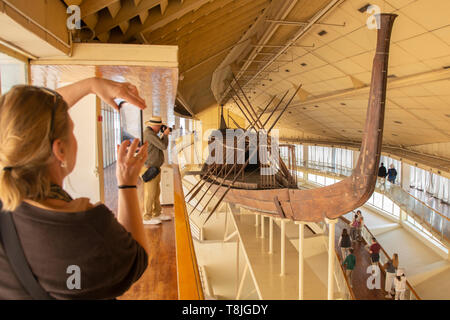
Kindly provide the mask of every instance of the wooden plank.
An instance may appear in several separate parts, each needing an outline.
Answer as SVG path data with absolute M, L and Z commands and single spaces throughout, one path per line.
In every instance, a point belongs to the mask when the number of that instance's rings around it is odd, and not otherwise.
M 204 300 L 204 296 L 198 269 L 197 261 L 192 239 L 188 215 L 184 198 L 184 194 L 182 186 L 181 177 L 179 166 L 174 166 L 174 196 L 175 204 L 174 208 L 175 212 L 175 224 L 176 246 L 177 267 L 178 275 L 178 300 Z

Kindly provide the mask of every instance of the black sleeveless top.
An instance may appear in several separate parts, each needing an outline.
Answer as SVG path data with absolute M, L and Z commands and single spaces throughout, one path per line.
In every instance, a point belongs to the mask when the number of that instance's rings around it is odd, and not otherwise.
M 20 240 L 27 260 L 34 274 L 43 288 L 52 296 L 57 299 L 113 299 L 125 293 L 141 276 L 147 267 L 148 263 L 148 257 L 145 251 L 116 219 L 113 213 L 104 205 L 97 206 L 89 210 L 75 213 L 50 211 L 32 206 L 24 201 L 13 213 L 13 217 Z M 2 246 L 0 244 L 0 299 L 31 299 L 14 274 L 6 257 Z M 68 281 L 73 272 L 70 266 L 79 266 L 81 289 L 69 289 Z M 0 210 L 2 206 L 0 201 Z

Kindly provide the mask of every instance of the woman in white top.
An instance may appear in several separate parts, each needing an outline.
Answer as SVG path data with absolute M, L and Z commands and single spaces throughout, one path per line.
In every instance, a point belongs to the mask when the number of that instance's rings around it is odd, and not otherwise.
M 395 300 L 404 300 L 405 296 L 406 288 L 406 277 L 404 273 L 404 269 L 400 268 L 397 271 L 397 275 L 394 280 L 395 290 Z

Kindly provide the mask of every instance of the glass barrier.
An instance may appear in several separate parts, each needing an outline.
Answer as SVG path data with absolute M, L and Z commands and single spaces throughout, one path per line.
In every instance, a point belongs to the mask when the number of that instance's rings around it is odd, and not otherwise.
M 404 190 L 401 187 L 387 183 L 384 194 L 394 201 L 405 212 L 410 215 L 423 226 L 427 226 L 429 228 L 425 228 L 436 237 L 442 240 L 450 240 L 450 227 L 449 218 L 440 213 L 427 205 Z

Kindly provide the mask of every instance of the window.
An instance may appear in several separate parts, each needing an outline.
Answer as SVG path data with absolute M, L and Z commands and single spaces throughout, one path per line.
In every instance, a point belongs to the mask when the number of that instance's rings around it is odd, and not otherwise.
M 27 84 L 27 67 L 26 63 L 11 57 L 5 54 L 0 53 L 0 72 L 1 94 L 7 93 L 13 86 L 23 84 Z

